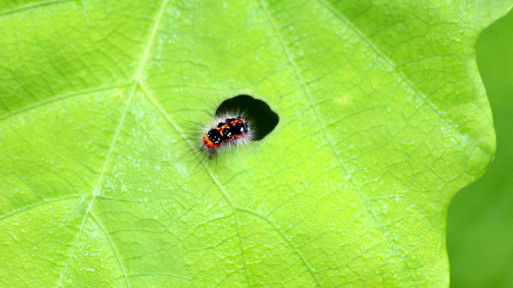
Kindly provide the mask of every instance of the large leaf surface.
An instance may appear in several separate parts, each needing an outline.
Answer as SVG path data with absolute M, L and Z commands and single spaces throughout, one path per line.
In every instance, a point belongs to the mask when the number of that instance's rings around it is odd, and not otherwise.
M 443 1 L 403 1 L 398 3 L 350 1 L 189 1 L 57 1 L 5 1 L 0 4 L 0 160 L 0 244 L 2 286 L 21 287 L 132 286 L 293 286 L 443 286 L 449 282 L 444 234 L 447 205 L 455 192 L 482 174 L 495 148 L 489 108 L 474 62 L 474 45 L 478 32 L 510 7 L 501 1 L 447 3 Z M 216 163 L 201 164 L 189 151 L 198 145 L 183 137 L 194 121 L 202 121 L 224 99 L 244 92 L 266 101 L 281 117 L 277 129 L 264 140 L 221 156 Z

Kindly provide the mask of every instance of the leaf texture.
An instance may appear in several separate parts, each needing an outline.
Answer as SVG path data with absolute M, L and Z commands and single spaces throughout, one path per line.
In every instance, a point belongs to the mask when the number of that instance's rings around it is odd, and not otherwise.
M 242 286 L 335 287 L 344 286 L 417 287 L 448 286 L 448 267 L 445 245 L 446 209 L 456 191 L 479 177 L 487 166 L 496 148 L 489 106 L 476 68 L 474 43 L 480 31 L 512 6 L 501 1 L 455 2 L 433 1 L 307 1 L 218 1 L 176 0 L 154 1 L 53 1 L 12 1 L 0 4 L 0 23 L 4 36 L 0 38 L 0 254 L 5 259 L 0 266 L 0 284 L 9 287 L 227 287 Z M 190 122 L 210 120 L 203 111 L 212 113 L 221 101 L 238 94 L 249 94 L 267 102 L 280 116 L 280 125 L 266 139 L 221 155 L 216 162 L 201 163 L 192 151 L 200 147 L 188 138 L 188 130 L 203 131 Z

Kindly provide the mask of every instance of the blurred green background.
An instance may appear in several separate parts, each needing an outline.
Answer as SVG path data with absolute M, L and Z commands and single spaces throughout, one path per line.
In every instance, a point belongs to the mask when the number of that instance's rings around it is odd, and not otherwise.
M 482 79 L 486 89 L 492 110 L 497 138 L 497 151 L 493 162 L 483 177 L 473 184 L 459 191 L 450 205 L 448 219 L 447 243 L 450 262 L 452 288 L 483 287 L 513 287 L 513 12 L 511 12 L 486 29 L 479 38 L 477 45 L 477 60 Z

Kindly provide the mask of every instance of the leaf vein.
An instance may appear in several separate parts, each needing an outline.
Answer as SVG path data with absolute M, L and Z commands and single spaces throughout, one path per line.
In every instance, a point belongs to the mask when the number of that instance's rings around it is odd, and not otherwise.
M 463 136 L 470 136 L 462 130 L 461 126 L 453 122 L 451 118 L 444 117 L 445 115 L 445 111 L 437 106 L 434 102 L 430 100 L 428 96 L 418 89 L 411 79 L 404 74 L 399 68 L 397 64 L 389 57 L 366 35 L 357 27 L 344 15 L 335 9 L 324 0 L 316 0 L 324 7 L 338 18 L 345 24 L 370 48 L 387 64 L 414 93 L 430 108 L 446 123 L 458 133 Z M 477 144 L 479 143 L 474 137 L 468 137 L 472 141 Z
M 223 197 L 229 205 L 233 211 L 235 219 L 237 232 L 241 254 L 241 259 L 248 287 L 252 286 L 251 285 L 247 269 L 243 244 L 240 228 L 240 223 L 236 208 L 236 206 L 229 195 L 224 187 L 210 169 L 206 165 L 203 161 L 201 163 L 211 178 L 219 189 Z M 159 112 L 168 122 L 180 135 L 186 142 L 193 151 L 196 150 L 187 138 L 179 127 L 174 121 L 165 111 L 153 97 L 152 98 L 140 83 L 141 89 L 146 96 L 148 100 Z
M 257 212 L 243 207 L 238 206 L 234 209 L 244 212 L 248 213 L 265 220 L 267 222 L 272 226 L 285 241 L 294 251 L 302 261 L 305 266 L 318 286 L 322 287 L 321 283 L 320 282 L 317 278 L 312 267 L 311 266 L 300 250 L 296 246 L 268 217 Z
M 15 210 L 9 212 L 2 215 L 0 215 L 0 221 L 2 221 L 11 217 L 17 214 L 42 206 L 53 203 L 71 199 L 82 197 L 84 197 L 84 195 L 80 194 L 72 194 L 74 195 L 69 195 L 58 197 L 53 198 L 46 200 L 40 201 Z
M 44 1 L 40 2 L 32 3 L 14 8 L 6 10 L 0 12 L 0 17 L 7 15 L 16 13 L 29 10 L 32 9 L 46 6 L 55 5 L 61 3 L 71 2 L 75 2 L 75 0 L 52 0 L 48 1 Z
M 134 84 L 131 90 L 130 95 L 127 101 L 126 106 L 120 120 L 108 152 L 101 171 L 96 184 L 92 192 L 92 198 L 90 203 L 87 208 L 85 213 L 78 233 L 67 261 L 59 280 L 57 287 L 60 287 L 67 271 L 72 258 L 73 258 L 76 248 L 81 237 L 84 231 L 88 216 L 90 215 L 92 207 L 94 206 L 95 201 L 100 189 L 105 173 L 110 162 L 110 159 L 112 155 L 120 134 L 133 97 L 137 86 L 138 85 Z
M 161 22 L 165 14 L 165 11 L 169 3 L 169 0 L 165 0 L 162 4 L 157 16 L 157 18 L 153 27 L 152 28 L 148 42 L 148 43 L 142 57 L 138 67 L 135 73 L 134 80 L 135 81 L 140 81 L 141 76 L 144 69 L 148 60 L 151 49 L 155 40 L 156 35 L 159 28 L 161 24 Z
M 93 220 L 106 236 L 113 251 L 117 261 L 120 266 L 121 269 L 125 280 L 126 286 L 129 287 L 131 286 L 129 280 L 129 279 L 124 266 L 121 260 L 121 258 L 118 250 L 110 235 L 105 227 L 92 211 L 90 214 Z
M 417 282 L 410 269 L 408 269 L 407 262 L 403 255 L 399 252 L 394 244 L 383 228 L 375 213 L 369 205 L 368 200 L 363 194 L 359 187 L 352 178 L 349 171 L 346 167 L 340 156 L 334 146 L 330 136 L 321 118 L 309 91 L 306 87 L 305 82 L 299 71 L 291 54 L 287 47 L 286 43 L 264 2 L 262 0 L 258 0 L 264 12 L 282 47 L 283 51 L 287 58 L 295 74 L 299 84 L 302 89 L 304 94 L 309 102 L 315 115 L 315 117 L 319 123 L 325 137 L 332 151 L 344 172 L 345 174 L 349 176 L 349 181 L 355 189 L 358 195 L 362 201 L 367 211 L 375 223 L 377 227 L 390 246 L 393 253 L 400 258 L 413 281 Z
M 20 113 L 32 110 L 41 106 L 42 106 L 69 98 L 88 94 L 90 93 L 103 91 L 126 87 L 132 83 L 121 83 L 123 84 L 103 85 L 99 86 L 69 93 L 62 94 L 57 96 L 51 97 L 31 105 L 26 106 L 13 111 L 10 113 L 0 116 L 0 122 L 6 119 L 14 116 Z
M 57 287 L 60 287 L 76 249 L 78 243 L 84 230 L 87 218 L 91 214 L 91 210 L 95 202 L 96 197 L 98 194 L 106 171 L 123 126 L 127 114 L 138 86 L 142 72 L 143 71 L 149 56 L 149 51 L 150 51 L 155 39 L 156 33 L 159 27 L 169 0 L 164 0 L 159 10 L 158 15 L 150 33 L 150 36 L 139 64 L 135 73 L 131 90 L 127 102 L 108 152 L 96 185 L 92 192 L 92 199 L 84 215 L 81 226 L 66 264 L 58 282 Z M 130 282 L 125 277 L 128 288 L 130 287 Z M 124 270 L 124 266 L 121 266 L 122 270 Z

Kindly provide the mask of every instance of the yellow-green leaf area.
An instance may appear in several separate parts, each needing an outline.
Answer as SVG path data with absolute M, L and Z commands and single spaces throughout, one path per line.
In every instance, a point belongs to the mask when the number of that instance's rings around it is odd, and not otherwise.
M 328 1 L 212 0 L 118 1 L 8 1 L 0 4 L 0 201 L 0 255 L 6 259 L 0 266 L 0 287 L 442 287 L 448 285 L 449 273 L 445 245 L 446 209 L 456 191 L 477 179 L 485 170 L 495 150 L 495 138 L 488 102 L 475 65 L 475 41 L 481 30 L 512 7 L 503 1 Z M 190 123 L 207 121 L 222 100 L 240 94 L 249 94 L 268 103 L 280 116 L 280 123 L 266 139 L 223 154 L 213 161 L 202 162 L 193 151 L 199 148 L 199 139 L 188 139 L 188 130 L 204 131 Z

